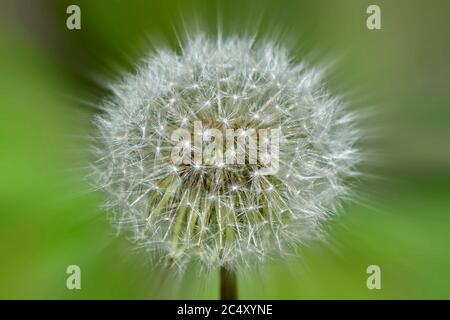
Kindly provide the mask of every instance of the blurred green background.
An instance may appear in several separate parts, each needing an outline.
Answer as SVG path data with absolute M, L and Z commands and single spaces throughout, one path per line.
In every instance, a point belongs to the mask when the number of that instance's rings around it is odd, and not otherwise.
M 197 29 L 214 34 L 220 24 L 225 35 L 242 31 L 258 32 L 258 36 L 278 37 L 289 48 L 296 59 L 308 58 L 313 64 L 334 62 L 327 76 L 331 90 L 346 94 L 351 107 L 371 111 L 364 124 L 370 129 L 364 143 L 369 155 L 363 169 L 368 174 L 358 184 L 356 201 L 345 204 L 342 214 L 329 224 L 329 243 L 313 243 L 287 261 L 275 261 L 257 270 L 239 272 L 239 296 L 243 299 L 394 299 L 450 299 L 450 2 L 445 0 L 419 1 L 415 0 L 375 1 L 356 0 L 206 1 L 121 1 L 117 0 L 47 1 L 3 0 L 0 8 L 0 298 L 63 299 L 112 299 L 218 298 L 217 272 L 201 273 L 194 266 L 182 277 L 161 269 L 136 250 L 108 224 L 105 213 L 98 209 L 103 195 L 91 191 L 84 169 L 88 155 L 89 135 L 93 133 L 92 118 L 98 111 L 98 103 L 107 92 L 104 86 L 122 70 L 133 70 L 135 63 L 154 45 L 165 44 L 176 49 L 177 37 L 197 23 Z M 366 28 L 366 9 L 370 3 L 381 7 L 382 30 L 371 31 Z M 366 267 L 373 264 L 381 266 L 382 290 L 367 290 Z M 66 285 L 66 267 L 72 264 L 81 266 L 81 290 L 67 290 Z M 66 29 L 66 7 L 75 3 L 81 7 L 81 30 Z

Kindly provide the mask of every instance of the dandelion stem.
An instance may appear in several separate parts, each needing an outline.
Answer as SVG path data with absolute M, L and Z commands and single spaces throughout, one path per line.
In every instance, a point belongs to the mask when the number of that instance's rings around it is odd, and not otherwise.
M 220 288 L 221 300 L 237 300 L 237 280 L 236 273 L 233 271 L 227 270 L 226 268 L 222 267 L 220 269 Z

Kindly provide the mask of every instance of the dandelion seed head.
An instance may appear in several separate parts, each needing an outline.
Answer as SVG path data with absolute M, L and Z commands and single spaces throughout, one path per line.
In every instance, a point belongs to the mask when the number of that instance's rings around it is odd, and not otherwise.
M 107 194 L 106 208 L 112 213 L 113 220 L 139 247 L 164 257 L 174 265 L 184 267 L 188 262 L 198 261 L 207 268 L 222 266 L 229 268 L 259 264 L 272 257 L 282 256 L 305 242 L 321 236 L 323 223 L 338 212 L 341 200 L 350 193 L 345 179 L 356 175 L 359 155 L 355 145 L 359 135 L 354 123 L 355 117 L 338 98 L 330 95 L 324 86 L 321 71 L 292 62 L 286 50 L 269 42 L 256 42 L 249 38 L 232 37 L 219 40 L 200 35 L 185 41 L 180 54 L 167 50 L 158 50 L 150 54 L 138 68 L 135 74 L 126 75 L 120 83 L 112 85 L 113 95 L 103 103 L 104 113 L 96 118 L 98 132 L 94 149 L 96 160 L 92 166 L 96 184 Z M 174 166 L 171 160 L 171 150 L 174 144 L 169 134 L 181 125 L 192 130 L 194 121 L 201 121 L 204 125 L 203 137 L 210 135 L 206 129 L 245 128 L 239 134 L 246 135 L 251 129 L 279 128 L 281 132 L 279 151 L 279 169 L 274 175 L 264 175 L 261 166 L 253 164 L 231 164 L 221 161 L 214 165 L 193 163 Z M 220 154 L 220 156 L 248 153 L 248 149 L 239 149 L 235 152 Z

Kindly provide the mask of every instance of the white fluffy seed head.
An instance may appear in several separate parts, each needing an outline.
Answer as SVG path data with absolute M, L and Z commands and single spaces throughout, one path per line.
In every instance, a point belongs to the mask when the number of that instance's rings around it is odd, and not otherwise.
M 324 89 L 320 72 L 291 62 L 285 50 L 270 43 L 256 43 L 249 38 L 210 39 L 204 36 L 198 36 L 186 41 L 180 54 L 161 50 L 149 55 L 134 75 L 126 75 L 121 83 L 112 86 L 114 95 L 103 104 L 104 114 L 96 118 L 99 133 L 94 148 L 96 159 L 93 166 L 96 185 L 103 189 L 108 197 L 107 208 L 113 215 L 114 222 L 132 238 L 138 246 L 165 258 L 170 263 L 183 267 L 188 261 L 199 261 L 208 268 L 221 265 L 230 268 L 262 262 L 270 257 L 289 252 L 291 248 L 320 235 L 322 223 L 338 210 L 340 201 L 349 191 L 344 180 L 356 174 L 355 165 L 360 161 L 355 145 L 359 133 L 354 127 L 354 114 L 347 111 L 342 103 Z M 230 128 L 277 128 L 281 130 L 279 149 L 279 170 L 274 175 L 259 175 L 259 164 L 193 164 L 174 165 L 171 159 L 173 144 L 171 133 L 178 128 L 192 129 L 193 121 L 201 121 L 205 127 L 223 130 Z

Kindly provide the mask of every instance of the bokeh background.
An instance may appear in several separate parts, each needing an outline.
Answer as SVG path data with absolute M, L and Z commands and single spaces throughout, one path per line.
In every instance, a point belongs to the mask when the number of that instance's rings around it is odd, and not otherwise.
M 131 1 L 107 0 L 66 1 L 2 0 L 0 4 L 0 299 L 115 299 L 218 298 L 218 275 L 201 273 L 193 266 L 182 277 L 160 268 L 116 234 L 99 207 L 103 197 L 89 186 L 84 169 L 88 158 L 89 134 L 93 134 L 92 117 L 98 111 L 98 103 L 108 92 L 105 86 L 123 70 L 133 71 L 136 62 L 154 46 L 165 45 L 176 49 L 178 37 L 191 27 L 215 35 L 220 25 L 224 34 L 254 32 L 260 37 L 271 36 L 290 49 L 295 60 L 306 58 L 312 64 L 332 64 L 327 75 L 330 89 L 345 96 L 352 108 L 361 108 L 367 115 L 363 125 L 368 129 L 362 146 L 367 150 L 368 160 L 362 168 L 366 174 L 358 181 L 355 201 L 345 204 L 340 216 L 329 224 L 329 243 L 313 243 L 287 261 L 274 261 L 258 269 L 239 271 L 239 297 L 245 299 L 450 299 L 450 2 L 445 0 L 406 0 L 386 1 L 347 0 L 337 1 L 325 0 Z M 381 7 L 382 30 L 371 31 L 366 28 L 366 9 L 370 3 Z M 366 267 L 373 264 L 381 266 L 382 290 L 367 290 Z M 72 264 L 81 266 L 81 290 L 67 290 L 66 285 L 66 267 Z M 66 29 L 66 7 L 75 3 L 81 7 L 81 30 Z

